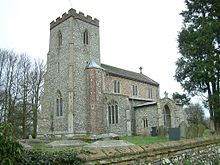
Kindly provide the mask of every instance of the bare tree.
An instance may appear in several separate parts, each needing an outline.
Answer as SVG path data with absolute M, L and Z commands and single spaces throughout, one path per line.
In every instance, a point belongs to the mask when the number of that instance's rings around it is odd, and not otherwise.
M 12 123 L 14 128 L 14 132 L 20 137 L 27 138 L 30 132 L 35 139 L 37 132 L 37 115 L 40 108 L 40 99 L 43 89 L 43 79 L 45 71 L 45 66 L 43 61 L 35 60 L 33 64 L 31 60 L 26 54 L 19 54 L 8 50 L 0 49 L 0 123 L 4 122 L 7 123 Z
M 14 92 L 15 86 L 13 86 L 17 84 L 14 84 L 15 79 L 17 79 L 16 71 L 17 55 L 13 52 L 9 52 L 10 51 L 6 52 L 6 56 L 7 54 L 6 61 L 4 62 L 5 68 L 4 66 L 3 88 L 3 97 L 4 95 L 3 102 L 3 107 L 2 107 L 4 118 L 3 116 L 4 122 L 11 122 L 13 121 L 12 116 L 15 106 L 16 95 Z
M 22 137 L 25 138 L 27 137 L 27 130 L 26 125 L 28 113 L 28 109 L 30 97 L 29 98 L 30 92 L 30 74 L 31 62 L 27 55 L 23 54 L 20 56 L 19 63 L 19 68 L 21 72 L 20 77 L 20 94 L 21 98 L 22 112 Z
M 36 138 L 37 134 L 37 122 L 38 124 L 37 116 L 40 106 L 40 98 L 43 91 L 43 87 L 45 70 L 45 66 L 44 62 L 39 60 L 37 61 L 35 60 L 34 66 L 31 72 L 31 78 L 30 76 L 31 84 L 31 100 L 32 106 L 33 118 L 32 116 L 33 124 L 33 128 L 32 137 L 35 138 Z

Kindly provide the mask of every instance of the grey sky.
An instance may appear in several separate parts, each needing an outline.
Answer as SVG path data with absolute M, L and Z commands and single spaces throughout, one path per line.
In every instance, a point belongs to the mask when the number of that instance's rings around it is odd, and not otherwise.
M 143 66 L 143 73 L 159 83 L 161 97 L 164 97 L 164 92 L 167 91 L 170 98 L 172 93 L 177 92 L 181 93 L 183 92 L 179 84 L 174 80 L 175 68 L 176 70 L 175 62 L 179 56 L 177 46 L 177 36 L 182 26 L 182 17 L 178 14 L 185 8 L 184 4 L 184 0 L 0 0 L 0 48 L 13 49 L 18 52 L 25 52 L 35 58 L 43 58 L 46 62 L 46 55 L 49 49 L 49 24 L 58 17 L 72 8 L 96 18 L 100 20 L 100 38 L 101 62 L 107 64 L 129 70 L 139 72 L 139 67 Z M 194 102 L 198 101 L 196 98 Z

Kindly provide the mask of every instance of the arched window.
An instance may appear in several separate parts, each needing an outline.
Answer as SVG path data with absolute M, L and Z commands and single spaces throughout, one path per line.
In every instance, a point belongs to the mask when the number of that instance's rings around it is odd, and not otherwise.
M 114 80 L 114 93 L 120 93 L 120 81 L 116 80 Z
M 62 34 L 60 30 L 59 29 L 58 36 L 58 46 L 60 47 L 62 44 Z
M 164 126 L 168 128 L 171 127 L 171 117 L 170 110 L 168 106 L 169 105 L 165 105 L 163 110 L 164 116 Z
M 148 127 L 148 121 L 146 116 L 144 119 L 143 117 L 143 124 L 144 128 Z
M 58 89 L 57 93 L 56 104 L 56 115 L 59 116 L 63 116 L 63 102 L 61 93 Z
M 137 96 L 138 94 L 137 85 L 132 85 L 133 92 L 133 96 Z
M 112 102 L 108 104 L 108 123 L 111 124 L 118 124 L 119 120 L 118 114 L 119 112 L 118 106 L 117 102 Z
M 83 43 L 86 45 L 88 45 L 89 41 L 88 40 L 88 30 L 86 29 L 83 34 Z

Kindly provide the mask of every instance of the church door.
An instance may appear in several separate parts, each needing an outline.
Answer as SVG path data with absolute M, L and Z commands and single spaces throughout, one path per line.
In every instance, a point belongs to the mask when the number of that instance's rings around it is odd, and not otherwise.
M 170 110 L 167 104 L 166 106 L 165 104 L 164 108 L 163 112 L 164 110 L 163 114 L 164 112 L 164 126 L 168 128 L 172 127 L 171 126 L 171 117 Z

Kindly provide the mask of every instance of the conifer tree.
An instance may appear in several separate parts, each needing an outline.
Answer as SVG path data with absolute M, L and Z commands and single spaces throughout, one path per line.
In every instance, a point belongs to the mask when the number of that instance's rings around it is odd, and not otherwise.
M 220 0 L 185 0 L 186 10 L 181 13 L 183 17 L 183 27 L 178 36 L 178 46 L 181 57 L 177 60 L 176 65 L 177 67 L 175 75 L 176 80 L 181 83 L 181 86 L 192 95 L 196 95 L 203 94 L 207 95 L 207 99 L 210 115 L 211 120 L 214 121 L 214 125 L 216 130 L 220 130 L 220 88 L 219 84 L 220 78 Z

